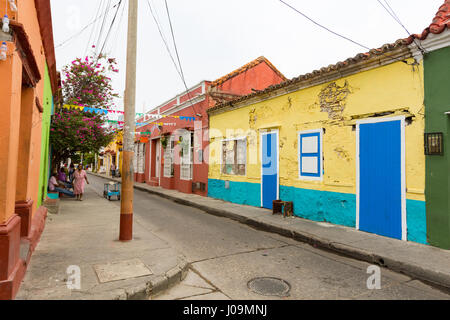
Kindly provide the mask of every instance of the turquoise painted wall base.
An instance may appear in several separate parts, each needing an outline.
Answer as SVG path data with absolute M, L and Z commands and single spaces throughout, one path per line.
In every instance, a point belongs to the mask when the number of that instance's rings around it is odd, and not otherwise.
M 416 242 L 428 245 L 427 237 L 426 210 L 425 201 L 410 200 L 406 199 L 407 215 L 407 237 L 408 241 Z
M 261 193 L 260 184 L 241 182 L 235 182 L 231 181 L 229 182 L 230 186 L 227 190 L 225 187 L 225 180 L 208 179 L 208 196 L 214 198 L 223 200 L 239 204 L 249 205 L 257 207 L 261 207 Z
M 356 228 L 356 194 L 351 194 L 303 189 L 294 187 L 280 186 L 280 199 L 294 202 L 294 215 L 306 219 L 321 222 L 328 222 L 334 224 Z M 214 198 L 235 203 L 261 207 L 261 188 L 259 183 L 236 182 L 230 181 L 229 189 L 225 189 L 225 180 L 208 179 L 208 196 Z M 426 220 L 425 201 L 407 200 L 407 212 L 408 240 L 428 245 L 426 233 Z
M 280 198 L 284 201 L 294 201 L 294 215 L 303 218 L 315 221 L 325 222 L 352 227 L 356 227 L 356 196 L 352 194 L 319 191 L 315 190 L 303 189 L 292 187 L 280 186 Z

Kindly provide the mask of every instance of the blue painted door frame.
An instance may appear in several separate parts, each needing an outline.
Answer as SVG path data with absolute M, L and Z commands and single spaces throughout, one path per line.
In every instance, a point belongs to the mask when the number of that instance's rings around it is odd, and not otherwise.
M 261 184 L 261 206 L 265 208 L 272 209 L 273 205 L 272 201 L 279 199 L 279 135 L 278 131 L 273 130 L 270 132 L 265 132 L 261 133 L 261 175 L 262 179 Z
M 404 117 L 395 117 L 357 121 L 357 128 L 357 226 L 359 230 L 393 238 L 406 240 L 406 217 L 405 152 Z

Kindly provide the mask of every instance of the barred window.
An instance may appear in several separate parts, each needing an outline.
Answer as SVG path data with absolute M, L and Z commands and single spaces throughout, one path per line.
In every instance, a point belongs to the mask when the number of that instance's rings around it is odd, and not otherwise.
M 247 142 L 245 138 L 243 139 L 226 140 L 222 141 L 222 174 L 235 175 L 246 175 L 247 149 Z
M 181 142 L 180 146 L 181 148 L 180 152 L 181 158 L 180 178 L 183 180 L 192 180 L 193 168 L 192 164 L 193 154 L 193 134 L 190 132 L 185 132 L 181 137 Z
M 164 152 L 164 177 L 169 177 L 167 178 L 173 177 L 174 173 L 173 159 L 173 155 L 174 141 L 173 136 L 169 136 L 171 137 L 168 137 L 168 142 L 166 148 Z

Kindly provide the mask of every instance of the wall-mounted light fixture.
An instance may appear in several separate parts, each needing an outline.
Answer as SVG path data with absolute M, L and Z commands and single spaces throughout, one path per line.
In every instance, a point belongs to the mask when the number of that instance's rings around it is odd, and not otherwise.
M 443 145 L 443 133 L 425 133 L 424 139 L 425 155 L 442 155 L 444 154 Z

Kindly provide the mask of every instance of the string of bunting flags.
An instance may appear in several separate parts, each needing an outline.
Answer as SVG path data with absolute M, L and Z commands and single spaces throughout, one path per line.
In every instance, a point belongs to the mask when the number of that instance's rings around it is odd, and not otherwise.
M 110 113 L 113 113 L 124 114 L 124 112 L 115 110 L 95 108 L 75 105 L 64 105 L 63 108 L 68 109 L 75 109 L 86 112 L 101 114 L 106 115 Z M 171 118 L 183 120 L 188 121 L 194 121 L 197 119 L 194 117 L 179 116 L 167 115 L 157 115 L 140 113 L 136 113 L 137 116 L 140 117 L 144 116 L 144 122 L 151 122 L 151 120 L 165 118 Z
M 174 123 L 165 123 L 162 122 L 158 123 L 154 123 L 155 125 L 160 126 L 175 126 L 178 124 Z M 123 121 L 111 120 L 107 120 L 104 122 L 118 124 L 120 125 L 123 125 L 124 123 Z M 143 123 L 137 122 L 136 125 L 136 127 L 141 127 L 146 125 L 149 123 Z
M 110 113 L 124 114 L 124 112 L 122 111 L 108 109 L 104 109 L 89 107 L 74 105 L 64 105 L 63 108 L 68 109 L 76 109 L 81 111 L 93 113 L 102 114 L 106 115 Z M 140 117 L 144 115 L 144 113 L 136 113 L 137 116 Z

